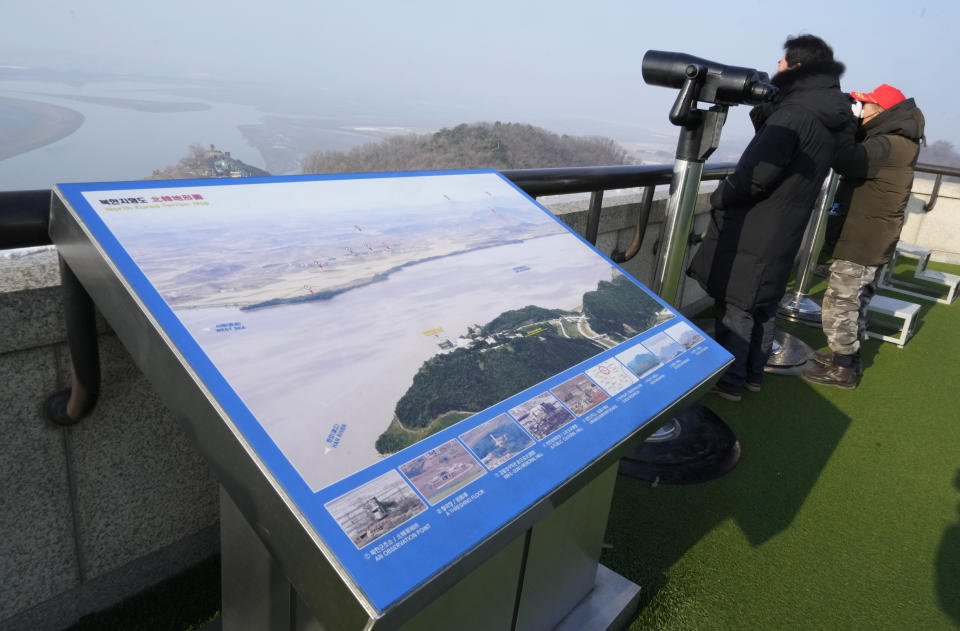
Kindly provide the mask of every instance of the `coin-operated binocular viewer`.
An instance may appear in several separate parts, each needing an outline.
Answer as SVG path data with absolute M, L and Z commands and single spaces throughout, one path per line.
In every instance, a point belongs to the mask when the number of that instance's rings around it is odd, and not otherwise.
M 645 82 L 652 85 L 680 89 L 677 98 L 669 113 L 670 122 L 681 127 L 661 243 L 663 247 L 652 289 L 668 302 L 674 304 L 704 163 L 719 145 L 720 135 L 729 107 L 741 104 L 758 105 L 772 99 L 778 91 L 766 74 L 753 69 L 726 65 L 682 53 L 650 50 L 645 54 L 642 63 L 642 75 Z M 707 110 L 697 108 L 699 102 L 715 104 Z
M 742 105 L 759 105 L 774 98 L 778 91 L 766 74 L 753 69 L 726 65 L 682 53 L 650 50 L 642 59 L 642 75 L 645 83 L 680 90 L 669 114 L 670 121 L 681 128 L 660 242 L 661 250 L 651 288 L 668 303 L 675 304 L 689 238 L 704 162 L 717 149 L 729 106 Z M 739 459 L 739 444 L 730 428 L 715 414 L 705 407 L 694 404 L 666 423 L 621 461 L 620 472 L 642 479 L 656 479 L 670 484 L 703 481 L 721 476 L 734 467 Z M 700 102 L 714 104 L 707 110 L 697 108 Z

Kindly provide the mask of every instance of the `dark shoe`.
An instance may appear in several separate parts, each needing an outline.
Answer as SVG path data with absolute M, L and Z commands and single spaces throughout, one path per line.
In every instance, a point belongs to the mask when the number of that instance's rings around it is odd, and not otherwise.
M 753 383 L 749 381 L 744 384 L 746 389 L 752 392 L 761 392 L 761 383 Z
M 845 389 L 855 389 L 859 382 L 860 376 L 856 367 L 854 366 L 847 367 L 832 363 L 828 365 L 824 365 L 814 362 L 806 367 L 801 375 L 804 380 L 817 384 L 837 387 Z
M 719 385 L 715 385 L 710 392 L 726 400 L 734 402 L 739 402 L 742 398 L 741 393 L 726 389 Z
M 822 352 L 814 352 L 813 356 L 809 360 L 813 362 L 822 366 L 828 366 L 833 364 L 833 360 L 834 356 L 833 353 L 828 351 L 824 353 Z

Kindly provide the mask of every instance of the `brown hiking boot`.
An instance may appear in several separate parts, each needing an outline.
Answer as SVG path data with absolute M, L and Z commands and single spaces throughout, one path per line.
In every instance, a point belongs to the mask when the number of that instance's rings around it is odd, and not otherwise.
M 817 384 L 837 387 L 845 389 L 855 389 L 859 383 L 860 377 L 858 369 L 855 365 L 850 367 L 842 366 L 832 362 L 827 365 L 822 365 L 814 361 L 805 368 L 801 375 L 804 380 Z
M 829 352 L 814 352 L 813 356 L 809 360 L 813 362 L 822 366 L 828 366 L 833 364 L 833 360 L 834 356 L 833 353 L 828 351 Z

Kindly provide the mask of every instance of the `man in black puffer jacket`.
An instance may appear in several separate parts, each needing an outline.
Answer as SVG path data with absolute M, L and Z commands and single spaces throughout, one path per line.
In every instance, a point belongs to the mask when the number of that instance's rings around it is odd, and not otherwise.
M 856 124 L 847 95 L 842 92 L 838 81 L 845 67 L 834 59 L 832 50 L 822 39 L 807 34 L 785 41 L 785 53 L 772 80 L 781 90 L 775 101 L 750 111 L 756 134 L 741 156 L 734 173 L 724 180 L 711 196 L 711 220 L 704 240 L 687 271 L 716 302 L 716 340 L 734 355 L 734 361 L 713 392 L 729 400 L 739 400 L 744 387 L 757 392 L 761 385 L 774 334 L 774 319 L 818 193 L 840 147 L 852 144 Z
M 884 83 L 871 93 L 852 92 L 851 96 L 864 104 L 856 144 L 846 147 L 838 155 L 833 168 L 843 177 L 836 198 L 846 215 L 842 230 L 833 250 L 834 261 L 831 265 L 828 288 L 824 296 L 822 309 L 823 329 L 832 354 L 817 354 L 802 374 L 805 380 L 852 390 L 858 385 L 861 373 L 859 347 L 864 335 L 866 306 L 875 292 L 873 283 L 879 267 L 890 260 L 899 239 L 924 131 L 924 117 L 912 98 L 908 99 L 895 88 Z

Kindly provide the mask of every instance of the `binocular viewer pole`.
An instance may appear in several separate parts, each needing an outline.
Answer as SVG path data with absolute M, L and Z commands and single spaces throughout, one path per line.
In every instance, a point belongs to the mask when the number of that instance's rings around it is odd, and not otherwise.
M 681 128 L 664 224 L 660 241 L 662 252 L 654 277 L 652 289 L 671 305 L 675 304 L 704 162 L 717 149 L 729 106 L 741 104 L 759 104 L 774 98 L 778 89 L 770 83 L 767 75 L 753 69 L 722 64 L 682 53 L 650 50 L 643 56 L 642 76 L 648 84 L 680 89 L 669 115 L 670 122 Z M 714 103 L 708 110 L 697 109 L 698 102 Z
M 697 108 L 700 93 L 707 76 L 706 67 L 700 64 L 691 63 L 684 70 L 684 79 L 677 98 L 670 112 L 669 120 L 681 128 L 676 154 L 665 218 L 660 238 L 661 255 L 654 275 L 652 289 L 668 303 L 675 305 L 697 197 L 705 161 L 719 145 L 720 134 L 727 115 L 728 105 L 716 105 L 705 111 Z
M 680 89 L 669 116 L 670 121 L 681 128 L 660 241 L 661 250 L 652 284 L 653 291 L 670 304 L 675 306 L 705 160 L 717 149 L 729 106 L 744 103 L 760 103 L 773 97 L 778 89 L 768 83 L 766 75 L 751 69 L 727 66 L 680 53 L 648 51 L 643 60 L 643 77 L 647 83 Z M 694 404 L 666 423 L 621 461 L 620 472 L 641 479 L 677 483 L 700 482 L 718 477 L 731 470 L 739 460 L 740 450 L 736 437 L 722 419 L 705 407 Z M 707 110 L 698 109 L 697 104 L 703 100 L 715 104 Z

